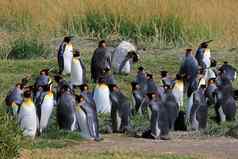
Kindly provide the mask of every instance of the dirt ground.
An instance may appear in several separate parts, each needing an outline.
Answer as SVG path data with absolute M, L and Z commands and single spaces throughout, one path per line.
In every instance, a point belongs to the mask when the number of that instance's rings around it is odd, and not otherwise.
M 184 137 L 168 141 L 154 140 L 145 139 L 139 138 L 128 137 L 120 135 L 105 135 L 103 141 L 99 142 L 89 141 L 73 142 L 69 142 L 65 148 L 61 149 L 46 149 L 42 150 L 38 149 L 32 150 L 32 152 L 24 152 L 21 159 L 32 158 L 36 158 L 36 156 L 42 158 L 64 158 L 67 156 L 72 156 L 72 154 L 76 154 L 79 152 L 85 152 L 90 153 L 101 152 L 99 153 L 108 152 L 123 152 L 121 153 L 136 152 L 154 154 L 170 154 L 194 156 L 195 158 L 216 159 L 238 159 L 238 140 L 230 138 L 224 137 L 202 137 L 192 139 Z M 73 157 L 77 157 L 77 155 Z

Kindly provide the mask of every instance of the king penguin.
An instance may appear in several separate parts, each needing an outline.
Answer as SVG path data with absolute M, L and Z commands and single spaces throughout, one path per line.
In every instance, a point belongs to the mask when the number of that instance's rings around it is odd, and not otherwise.
M 80 130 L 80 134 L 83 138 L 88 139 L 99 141 L 101 138 L 99 134 L 99 128 L 97 114 L 96 107 L 95 103 L 91 102 L 90 102 L 83 97 L 85 96 L 79 95 L 81 96 L 76 96 L 77 105 L 76 108 L 76 113 L 77 123 Z
M 73 46 L 71 42 L 72 36 L 66 36 L 68 37 L 64 37 L 64 39 L 62 43 L 60 44 L 58 52 L 58 56 L 59 72 L 61 74 L 70 74 L 71 72 L 71 65 L 73 54 Z
M 94 90 L 93 94 L 93 98 L 96 104 L 97 112 L 102 113 L 110 113 L 111 111 L 111 106 L 110 95 L 110 91 L 108 85 L 106 85 L 105 80 L 104 78 L 99 78 L 99 80 Z
M 71 90 L 68 85 L 64 85 L 61 89 L 61 94 L 59 98 L 59 101 L 57 107 L 57 120 L 60 128 L 66 130 L 74 131 L 76 128 L 76 113 L 75 115 L 76 109 L 76 102 L 75 97 L 72 93 Z
M 80 53 L 79 50 L 76 50 L 73 56 L 71 68 L 71 81 L 72 85 L 77 86 L 84 84 L 86 81 L 86 70 L 85 66 L 80 57 Z
M 36 103 L 37 109 L 37 113 L 39 121 L 39 132 L 40 134 L 47 128 L 49 119 L 50 119 L 53 110 L 54 104 L 54 98 L 53 94 L 51 90 L 51 84 L 50 84 L 43 87 L 43 93 L 42 93 L 40 98 L 39 99 Z
M 34 138 L 36 134 L 37 128 L 37 118 L 36 109 L 31 97 L 31 90 L 26 90 L 24 93 L 24 99 L 22 104 L 21 104 L 18 116 L 18 120 L 21 128 L 23 130 L 23 134 L 24 136 L 28 136 L 32 138 Z
M 5 99 L 6 104 L 8 107 L 7 111 L 12 115 L 13 115 L 15 118 L 19 110 L 19 106 L 22 104 L 23 100 L 23 85 L 21 83 L 17 83 L 15 87 L 16 88 L 14 88 L 8 92 L 8 93 Z
M 131 112 L 129 99 L 121 92 L 117 85 L 113 84 L 111 85 L 109 85 L 110 91 L 110 97 L 112 105 L 111 116 L 112 122 L 112 126 L 113 132 L 121 132 L 123 133 L 128 131 L 130 127 L 130 121 L 129 119 Z
M 207 126 L 208 113 L 208 109 L 206 100 L 205 93 L 206 85 L 204 84 L 202 84 L 197 91 L 195 91 L 193 98 L 193 104 L 191 110 L 190 116 L 190 120 L 191 126 L 193 130 L 205 129 Z

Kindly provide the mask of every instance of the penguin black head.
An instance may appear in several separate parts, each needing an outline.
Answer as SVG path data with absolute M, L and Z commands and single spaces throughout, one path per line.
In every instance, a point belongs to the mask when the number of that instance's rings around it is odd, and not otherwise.
M 148 79 L 153 79 L 153 75 L 149 73 L 146 73 L 147 80 Z
M 188 55 L 192 54 L 192 50 L 193 49 L 190 48 L 186 49 L 186 53 L 185 51 L 186 55 Z
M 206 42 L 204 42 L 200 44 L 200 47 L 203 48 L 208 48 L 208 43 Z
M 152 100 L 156 98 L 156 93 L 154 92 L 150 92 L 146 94 L 150 101 L 151 100 Z
M 77 103 L 80 103 L 84 101 L 85 100 L 84 96 L 80 95 L 75 95 L 75 99 Z
M 144 72 L 144 68 L 145 67 L 142 66 L 138 67 L 138 71 L 142 72 L 143 70 Z
M 167 76 L 168 74 L 168 72 L 164 70 L 165 71 L 160 71 L 161 78 L 163 78 Z
M 109 84 L 108 86 L 110 91 L 118 91 L 119 89 L 119 87 L 115 84 Z
M 132 61 L 135 63 L 139 61 L 139 57 L 135 51 L 129 51 L 127 55 L 129 58 L 132 58 Z
M 216 67 L 217 63 L 218 62 L 214 59 L 211 59 L 211 67 Z
M 136 90 L 140 88 L 139 84 L 137 83 L 139 82 L 134 81 L 132 82 L 131 83 L 132 90 Z
M 105 40 L 101 40 L 98 45 L 99 48 L 106 48 L 106 41 Z
M 47 75 L 47 77 L 49 73 L 49 69 L 43 69 L 40 71 L 40 75 Z
M 32 94 L 31 90 L 26 90 L 26 92 L 25 90 L 23 94 L 24 98 L 31 98 L 31 94 Z
M 73 36 L 68 36 L 64 37 L 63 43 L 64 42 L 68 43 L 72 40 Z
M 87 84 L 83 84 L 79 86 L 81 92 L 86 91 L 90 88 L 89 87 Z
M 183 80 L 182 76 L 180 74 L 176 74 L 176 80 Z
M 63 77 L 59 75 L 55 75 L 57 76 L 54 76 L 54 81 L 55 79 L 56 83 L 59 83 L 61 79 L 62 81 Z
M 200 85 L 200 89 L 204 89 L 202 90 L 206 89 L 206 85 L 205 84 L 201 84 L 203 85 Z
M 73 57 L 80 57 L 80 50 L 77 49 L 75 50 L 74 51 Z
M 100 84 L 105 84 L 106 82 L 105 78 L 103 77 L 99 77 L 98 82 Z

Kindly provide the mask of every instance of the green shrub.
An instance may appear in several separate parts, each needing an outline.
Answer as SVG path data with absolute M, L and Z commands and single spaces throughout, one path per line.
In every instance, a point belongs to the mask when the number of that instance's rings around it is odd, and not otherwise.
M 32 35 L 27 35 L 23 34 L 11 42 L 11 50 L 8 56 L 8 58 L 13 59 L 23 59 L 28 58 L 43 57 L 48 56 L 51 51 L 49 45 L 44 42 L 36 36 Z
M 15 158 L 19 157 L 21 145 L 21 132 L 16 123 L 14 120 L 10 119 L 10 117 L 4 113 L 4 111 L 1 107 L 0 109 L 0 158 L 3 159 Z

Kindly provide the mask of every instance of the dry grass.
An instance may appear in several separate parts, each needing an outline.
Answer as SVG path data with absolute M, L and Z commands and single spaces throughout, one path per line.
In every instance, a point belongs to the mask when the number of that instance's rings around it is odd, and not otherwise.
M 28 29 L 32 31 L 52 33 L 56 35 L 60 32 L 60 34 L 67 34 L 69 30 L 62 28 L 62 24 L 67 23 L 67 25 L 71 25 L 72 21 L 70 19 L 75 16 L 86 16 L 91 13 L 95 13 L 101 15 L 109 14 L 116 18 L 113 27 L 117 28 L 117 24 L 119 24 L 122 17 L 135 24 L 142 24 L 147 21 L 152 17 L 157 16 L 164 17 L 171 16 L 181 18 L 185 26 L 185 33 L 189 31 L 191 35 L 185 37 L 187 41 L 192 41 L 192 36 L 196 36 L 194 32 L 202 32 L 202 29 L 199 29 L 200 25 L 205 26 L 207 31 L 212 32 L 220 32 L 222 36 L 219 36 L 219 40 L 216 41 L 217 46 L 224 46 L 223 42 L 232 46 L 237 46 L 238 37 L 237 33 L 238 27 L 238 18 L 236 18 L 238 11 L 238 0 L 187 0 L 127 0 L 80 0 L 41 0 L 37 1 L 27 0 L 0 0 L 0 18 L 2 25 L 7 26 L 7 28 L 18 30 L 20 28 Z M 205 38 L 202 33 L 195 33 L 201 35 L 199 40 L 204 40 Z

